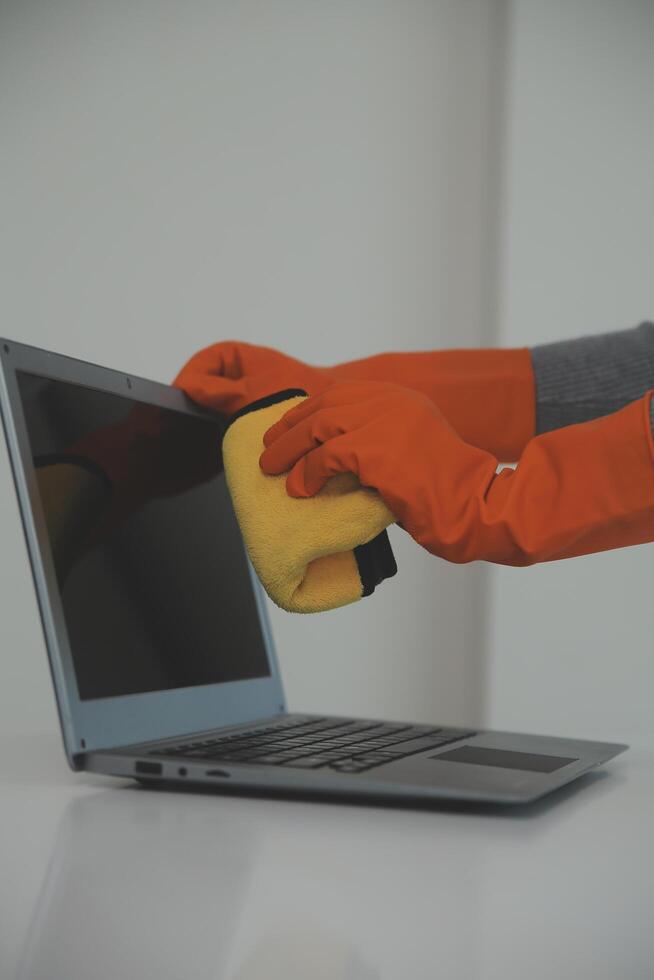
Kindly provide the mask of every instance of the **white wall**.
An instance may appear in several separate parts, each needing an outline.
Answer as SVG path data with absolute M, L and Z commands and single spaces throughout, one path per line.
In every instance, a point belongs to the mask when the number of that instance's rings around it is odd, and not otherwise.
M 503 32 L 503 6 L 486 0 L 318 2 L 300 0 L 127 3 L 4 0 L 0 14 L 0 119 L 3 204 L 1 330 L 6 336 L 166 381 L 194 349 L 221 338 L 237 337 L 278 347 L 323 364 L 381 350 L 476 344 L 489 339 L 489 310 L 494 301 L 493 242 L 496 175 L 497 52 Z M 445 567 L 397 531 L 393 537 L 401 572 L 362 604 L 315 618 L 298 618 L 272 611 L 291 707 L 474 722 L 482 711 L 483 570 Z M 0 452 L 0 730 L 50 728 L 56 724 L 43 646 L 5 451 Z
M 654 128 L 652 124 L 654 100 L 654 4 L 645 0 L 514 0 L 509 45 L 506 146 L 502 208 L 503 241 L 500 292 L 500 344 L 525 345 L 631 326 L 654 315 Z M 499 727 L 605 737 L 654 731 L 654 664 L 651 617 L 654 552 L 651 546 L 636 548 L 526 569 L 493 569 L 491 581 L 491 628 L 489 640 L 488 722 Z

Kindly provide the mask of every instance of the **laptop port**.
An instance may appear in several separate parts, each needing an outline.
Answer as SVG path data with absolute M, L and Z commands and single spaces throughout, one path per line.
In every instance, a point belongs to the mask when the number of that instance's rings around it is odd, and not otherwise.
M 143 761 L 137 761 L 135 764 L 135 772 L 142 774 L 153 775 L 161 775 L 162 771 L 162 764 L 157 762 Z
M 230 773 L 217 769 L 215 769 L 206 771 L 205 775 L 211 777 L 217 777 L 228 778 L 230 777 Z

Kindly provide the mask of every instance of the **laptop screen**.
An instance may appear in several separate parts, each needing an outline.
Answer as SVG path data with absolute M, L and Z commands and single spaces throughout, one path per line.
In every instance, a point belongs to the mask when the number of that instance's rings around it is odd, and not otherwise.
M 80 698 L 86 700 L 182 688 L 270 676 L 270 668 L 242 540 L 232 507 L 220 460 L 221 423 L 159 407 L 95 389 L 17 371 L 17 378 Z

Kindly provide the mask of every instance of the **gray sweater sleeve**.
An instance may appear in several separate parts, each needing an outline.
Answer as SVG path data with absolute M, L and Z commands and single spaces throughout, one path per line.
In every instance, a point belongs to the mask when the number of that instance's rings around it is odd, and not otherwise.
M 531 348 L 531 354 L 536 386 L 536 430 L 538 434 L 612 413 L 641 397 L 654 386 L 654 322 L 644 322 L 635 328 L 541 345 Z M 652 427 L 654 432 L 654 397 L 651 406 Z

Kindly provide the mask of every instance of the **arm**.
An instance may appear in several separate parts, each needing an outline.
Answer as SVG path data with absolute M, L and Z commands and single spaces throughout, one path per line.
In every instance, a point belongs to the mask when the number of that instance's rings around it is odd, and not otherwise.
M 374 488 L 400 523 L 418 543 L 435 555 L 457 563 L 482 560 L 509 565 L 526 565 L 654 541 L 654 448 L 650 418 L 651 392 L 609 415 L 540 434 L 530 440 L 515 469 L 497 470 L 498 459 L 488 452 L 463 442 L 435 405 L 421 394 L 402 387 L 380 382 L 351 382 L 334 385 L 286 414 L 263 436 L 266 448 L 259 461 L 263 471 L 271 475 L 289 472 L 285 483 L 290 496 L 312 496 L 336 473 L 352 471 L 363 485 Z
M 648 390 L 654 388 L 654 322 L 644 322 L 635 328 L 536 346 L 530 350 L 535 379 L 535 426 L 537 434 L 597 418 L 614 412 L 643 396 Z
M 421 393 L 436 405 L 465 442 L 492 453 L 503 462 L 516 462 L 534 435 L 617 411 L 654 387 L 654 323 L 645 323 L 629 330 L 526 348 L 489 348 L 385 353 L 328 367 L 313 367 L 273 349 L 234 341 L 224 341 L 201 350 L 188 361 L 173 382 L 203 406 L 229 414 L 262 397 L 284 389 L 299 388 L 314 396 L 334 383 L 356 381 L 389 382 Z

